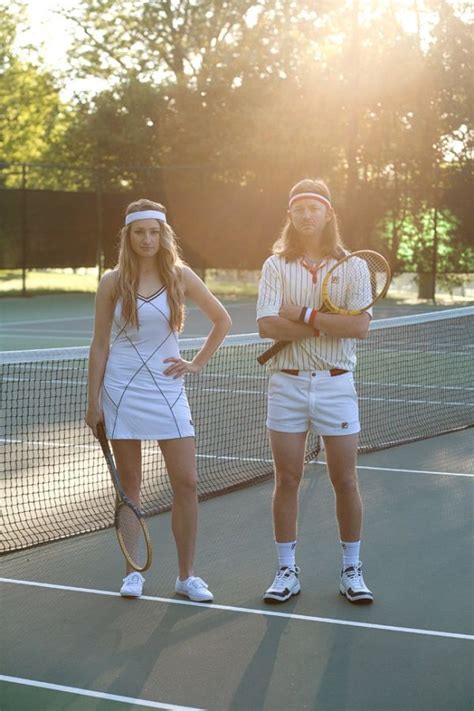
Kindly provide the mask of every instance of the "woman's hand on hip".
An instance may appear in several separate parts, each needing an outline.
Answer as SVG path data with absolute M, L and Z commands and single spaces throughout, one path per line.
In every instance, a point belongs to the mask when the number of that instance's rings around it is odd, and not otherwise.
M 173 377 L 175 379 L 184 376 L 189 373 L 193 374 L 198 373 L 202 368 L 191 361 L 187 361 L 181 358 L 170 357 L 163 360 L 164 363 L 172 363 L 164 371 L 165 375 Z

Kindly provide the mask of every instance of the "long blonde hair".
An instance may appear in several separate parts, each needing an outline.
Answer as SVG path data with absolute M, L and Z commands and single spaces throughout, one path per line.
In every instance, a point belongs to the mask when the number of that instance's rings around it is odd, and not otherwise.
M 167 289 L 167 296 L 170 309 L 170 325 L 173 331 L 181 331 L 184 323 L 184 287 L 182 275 L 182 271 L 184 264 L 180 256 L 175 234 L 168 224 L 159 220 L 160 229 L 159 248 L 156 258 L 159 275 L 163 284 Z M 120 234 L 120 247 L 117 267 L 118 277 L 116 288 L 116 301 L 121 300 L 122 317 L 125 323 L 138 328 L 137 297 L 139 277 L 138 258 L 131 247 L 130 240 L 131 224 L 122 228 Z M 166 213 L 166 208 L 159 203 L 144 199 L 140 199 L 129 204 L 126 210 L 126 215 L 135 212 L 147 210 L 157 210 Z
M 293 225 L 289 213 L 286 222 L 279 237 L 272 246 L 272 253 L 285 258 L 288 261 L 293 261 L 304 255 L 304 243 L 302 238 Z M 332 217 L 326 224 L 322 232 L 320 245 L 322 253 L 321 257 L 333 256 L 340 259 L 344 254 L 344 246 L 339 231 L 336 214 L 333 209 Z M 318 178 L 316 179 L 304 179 L 300 181 L 292 187 L 289 194 L 289 198 L 296 194 L 307 192 L 316 192 L 331 200 L 330 192 L 328 187 L 324 180 Z

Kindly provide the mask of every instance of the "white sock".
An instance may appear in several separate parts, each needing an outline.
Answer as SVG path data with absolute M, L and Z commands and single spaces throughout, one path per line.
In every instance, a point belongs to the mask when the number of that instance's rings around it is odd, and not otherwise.
M 276 543 L 278 558 L 279 568 L 287 567 L 295 570 L 295 555 L 296 541 L 293 542 Z
M 361 541 L 353 542 L 347 542 L 341 541 L 343 552 L 343 570 L 349 567 L 354 566 L 354 567 L 359 563 L 359 559 L 360 551 Z

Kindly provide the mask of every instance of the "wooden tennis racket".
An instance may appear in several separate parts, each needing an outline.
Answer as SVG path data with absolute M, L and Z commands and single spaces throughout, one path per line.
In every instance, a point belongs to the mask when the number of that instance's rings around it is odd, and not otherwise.
M 388 262 L 381 254 L 371 250 L 360 250 L 345 256 L 336 263 L 325 275 L 322 285 L 322 305 L 318 310 L 324 312 L 345 315 L 357 315 L 367 310 L 386 295 L 390 284 L 391 272 Z M 276 341 L 272 346 L 257 357 L 257 361 L 263 365 L 293 341 Z
M 146 571 L 152 564 L 152 548 L 149 533 L 145 522 L 143 513 L 124 493 L 105 431 L 103 423 L 99 423 L 97 427 L 97 434 L 116 493 L 116 502 L 114 523 L 118 541 L 123 554 L 130 567 L 139 572 Z

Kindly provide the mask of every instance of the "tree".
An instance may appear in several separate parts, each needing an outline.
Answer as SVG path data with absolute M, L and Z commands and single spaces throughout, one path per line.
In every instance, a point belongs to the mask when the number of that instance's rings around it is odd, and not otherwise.
M 146 189 L 148 185 L 168 190 L 168 195 L 198 193 L 207 184 L 207 201 L 217 185 L 235 186 L 236 202 L 256 196 L 283 219 L 288 187 L 303 176 L 323 176 L 330 183 L 348 247 L 369 246 L 386 250 L 395 268 L 402 265 L 401 248 L 406 220 L 432 226 L 431 244 L 445 220 L 451 221 L 450 239 L 466 244 L 473 232 L 468 210 L 471 95 L 468 22 L 452 0 L 400 0 L 396 3 L 362 3 L 358 0 L 223 0 L 133 0 L 82 0 L 67 14 L 77 33 L 65 73 L 70 78 L 101 78 L 109 84 L 101 93 L 76 95 L 68 108 L 66 119 L 40 150 L 42 159 L 73 166 L 75 171 L 58 173 L 50 179 L 72 189 L 95 189 L 98 180 L 104 189 Z M 268 225 L 268 242 L 274 238 L 278 220 Z M 428 210 L 437 218 L 428 223 L 424 217 Z M 405 25 L 410 11 L 416 24 Z
M 19 3 L 8 4 L 3 1 L 0 5 L 0 160 L 4 163 L 29 163 L 41 159 L 51 141 L 56 140 L 61 133 L 65 122 L 65 108 L 60 99 L 58 86 L 52 74 L 33 61 L 20 60 L 14 50 L 15 33 L 19 23 L 24 17 L 24 7 Z M 18 171 L 12 171 L 0 179 L 11 187 L 19 184 L 20 178 Z

